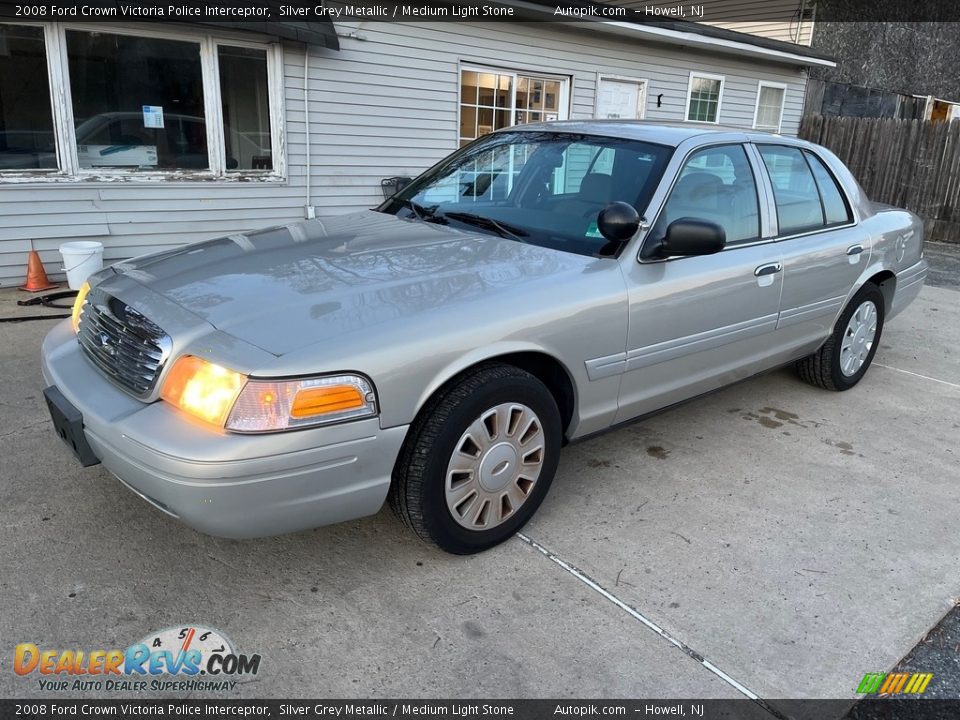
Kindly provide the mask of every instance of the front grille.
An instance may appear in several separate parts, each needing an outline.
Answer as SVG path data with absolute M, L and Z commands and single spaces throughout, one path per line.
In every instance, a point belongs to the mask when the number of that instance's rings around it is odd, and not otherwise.
M 171 348 L 171 340 L 165 332 L 139 312 L 118 299 L 94 288 L 89 293 L 81 311 L 78 335 L 79 342 L 85 354 L 102 373 L 119 385 L 138 397 L 144 397 L 150 394 Z

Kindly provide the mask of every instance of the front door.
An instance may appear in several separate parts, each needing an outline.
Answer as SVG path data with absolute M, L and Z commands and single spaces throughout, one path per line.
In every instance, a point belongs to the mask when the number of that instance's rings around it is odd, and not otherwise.
M 727 245 L 723 251 L 713 255 L 638 262 L 635 257 L 623 258 L 629 296 L 629 330 L 616 422 L 623 422 L 757 373 L 769 365 L 776 350 L 769 341 L 776 327 L 783 274 L 778 243 L 762 240 L 761 215 L 755 167 L 741 143 L 707 147 L 693 152 L 685 161 L 670 194 L 644 242 L 651 243 L 664 236 L 668 225 L 678 218 L 695 218 L 717 223 L 725 230 Z
M 646 81 L 638 80 L 630 80 L 601 77 L 598 82 L 596 115 L 597 119 L 642 119 L 644 115 L 644 108 Z

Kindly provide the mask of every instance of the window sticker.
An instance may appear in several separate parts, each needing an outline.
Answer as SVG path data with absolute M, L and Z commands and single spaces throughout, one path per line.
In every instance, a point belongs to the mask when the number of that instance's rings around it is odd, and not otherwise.
M 164 129 L 164 121 L 163 106 L 155 106 L 143 105 L 143 113 L 144 127 L 149 128 Z

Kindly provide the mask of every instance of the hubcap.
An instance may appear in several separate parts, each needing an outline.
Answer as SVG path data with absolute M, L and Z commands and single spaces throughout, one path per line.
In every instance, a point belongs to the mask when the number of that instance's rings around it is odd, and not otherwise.
M 842 340 L 840 358 L 840 365 L 843 375 L 848 377 L 856 374 L 863 366 L 872 348 L 876 336 L 878 313 L 875 304 L 868 299 L 860 305 L 850 318 Z
M 446 502 L 451 515 L 458 524 L 470 530 L 487 530 L 502 524 L 519 509 L 531 494 L 540 474 L 544 462 L 545 442 L 541 423 L 533 409 L 518 403 L 504 403 L 488 409 L 469 425 L 458 441 L 448 464 L 445 486 Z

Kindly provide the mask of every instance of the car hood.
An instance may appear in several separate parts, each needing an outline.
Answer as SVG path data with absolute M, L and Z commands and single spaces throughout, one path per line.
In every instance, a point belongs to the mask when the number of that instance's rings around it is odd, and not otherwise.
M 527 298 L 544 296 L 531 286 L 544 285 L 555 299 L 558 275 L 580 276 L 592 263 L 610 262 L 434 224 L 403 220 L 388 214 L 368 211 L 341 216 L 301 222 L 194 244 L 114 265 L 114 270 L 187 309 L 221 331 L 279 356 L 312 344 L 415 318 L 425 322 L 431 314 L 479 303 L 489 294 L 519 291 Z

